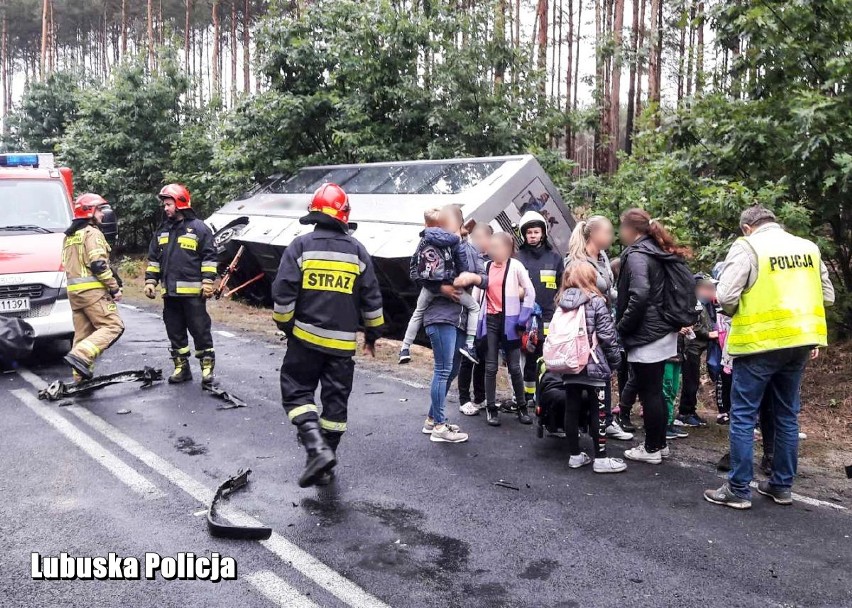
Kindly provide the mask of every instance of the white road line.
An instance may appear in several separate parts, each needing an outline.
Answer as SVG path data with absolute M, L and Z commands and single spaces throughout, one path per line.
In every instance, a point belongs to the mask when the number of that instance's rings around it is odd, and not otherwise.
M 263 595 L 267 598 L 283 608 L 319 608 L 319 605 L 310 600 L 271 571 L 259 571 L 248 575 L 244 578 L 250 583 Z
M 213 333 L 229 338 L 234 338 L 237 336 L 236 335 L 230 332 L 222 330 L 215 330 Z
M 273 532 L 272 538 L 259 542 L 285 562 L 352 608 L 390 608 L 389 606 L 279 534 Z M 138 459 L 204 505 L 209 505 L 215 491 L 205 486 L 164 459 L 146 448 L 89 410 L 75 406 L 63 408 Z M 222 505 L 218 510 L 221 516 L 235 524 L 241 525 L 262 526 L 262 522 L 251 516 L 227 505 Z M 18 370 L 21 376 L 37 388 L 45 382 L 28 370 Z M 76 431 L 62 416 L 51 410 L 47 410 L 60 421 Z M 22 393 L 40 405 L 37 399 L 24 391 L 12 391 Z M 105 452 L 99 445 L 87 437 L 90 442 Z
M 10 391 L 18 399 L 38 416 L 52 426 L 69 440 L 109 471 L 120 481 L 145 499 L 158 499 L 166 496 L 154 484 L 108 451 L 100 444 L 81 431 L 49 406 L 40 401 L 28 391 L 21 389 Z
M 120 303 L 119 302 L 118 306 L 129 310 L 137 311 L 141 311 L 142 309 L 136 306 L 128 304 Z

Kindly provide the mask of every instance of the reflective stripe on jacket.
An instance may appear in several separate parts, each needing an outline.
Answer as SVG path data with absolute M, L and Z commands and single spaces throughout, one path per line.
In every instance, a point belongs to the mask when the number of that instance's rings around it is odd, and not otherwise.
M 112 294 L 118 292 L 119 286 L 109 266 L 109 258 L 110 248 L 103 234 L 96 226 L 89 223 L 71 234 L 66 235 L 63 246 L 63 265 L 67 279 L 67 290 L 72 301 L 77 298 L 77 294 L 92 290 L 101 290 Z
M 203 281 L 214 281 L 217 273 L 217 258 L 211 231 L 203 221 L 193 216 L 186 216 L 182 218 L 165 222 L 156 231 L 150 243 L 145 278 L 147 282 L 160 283 L 162 295 L 174 297 L 196 297 L 201 294 Z
M 728 350 L 731 355 L 745 355 L 804 346 L 827 346 L 827 333 L 820 266 L 821 260 L 819 249 L 814 243 L 783 231 L 764 231 L 741 239 L 754 250 L 758 261 L 757 279 L 752 287 L 741 294 L 737 311 L 732 320 L 731 332 L 728 337 Z
M 356 351 L 356 334 L 360 326 L 364 325 L 367 342 L 374 342 L 379 336 L 384 321 L 381 292 L 371 259 L 361 243 L 341 230 L 319 225 L 312 232 L 297 237 L 284 252 L 272 289 L 274 304 L 273 319 L 291 338 L 299 340 L 304 346 L 337 356 L 353 356 Z

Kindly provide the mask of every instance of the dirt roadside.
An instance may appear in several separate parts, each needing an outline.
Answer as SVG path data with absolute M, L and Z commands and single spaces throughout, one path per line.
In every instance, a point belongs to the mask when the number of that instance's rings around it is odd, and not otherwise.
M 804 380 L 802 393 L 803 405 L 799 425 L 808 438 L 800 442 L 799 475 L 795 491 L 852 508 L 852 481 L 846 477 L 845 467 L 852 464 L 852 341 L 831 346 L 817 361 L 810 364 Z M 728 448 L 727 428 L 715 424 L 715 402 L 709 381 L 705 376 L 700 395 L 699 414 L 709 423 L 707 429 L 690 429 L 690 438 L 676 441 L 675 448 L 679 459 L 693 466 L 711 469 Z M 270 310 L 250 306 L 237 301 L 223 299 L 209 303 L 208 309 L 214 322 L 259 339 L 277 343 L 285 340 L 272 322 Z M 405 366 L 396 365 L 399 341 L 382 338 L 377 345 L 376 358 L 371 359 L 358 355 L 358 364 L 373 371 L 425 386 L 430 383 L 432 359 L 430 349 L 416 346 L 412 349 L 413 362 Z M 143 294 L 144 275 L 140 260 L 126 258 L 118 264 L 124 283 L 125 302 L 145 309 L 158 309 L 161 302 L 148 300 Z M 455 391 L 451 391 L 449 410 L 456 409 L 458 402 Z M 508 397 L 507 384 L 502 376 L 497 388 Z M 759 439 L 754 447 L 757 458 L 763 452 Z

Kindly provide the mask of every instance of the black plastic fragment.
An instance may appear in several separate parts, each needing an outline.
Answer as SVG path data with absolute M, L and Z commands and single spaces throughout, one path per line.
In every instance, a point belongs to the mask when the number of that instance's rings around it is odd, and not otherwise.
M 203 386 L 203 390 L 231 405 L 223 406 L 216 409 L 223 410 L 247 407 L 247 403 L 235 395 L 226 391 L 215 385 L 208 386 Z
M 73 384 L 67 384 L 58 380 L 38 392 L 38 398 L 43 400 L 56 401 L 77 395 L 84 394 L 115 384 L 131 382 L 142 382 L 142 388 L 148 388 L 158 381 L 162 381 L 163 374 L 161 369 L 155 369 L 147 366 L 141 370 L 124 371 L 96 377 Z
M 247 485 L 250 469 L 241 470 L 220 485 L 215 494 L 207 513 L 207 520 L 209 533 L 216 537 L 243 540 L 265 540 L 271 537 L 272 531 L 270 527 L 237 526 L 215 521 L 216 515 L 216 506 L 218 501 L 229 496 Z
M 493 483 L 493 485 L 517 491 L 520 491 L 520 488 L 513 485 L 503 480 L 499 480 L 499 481 Z

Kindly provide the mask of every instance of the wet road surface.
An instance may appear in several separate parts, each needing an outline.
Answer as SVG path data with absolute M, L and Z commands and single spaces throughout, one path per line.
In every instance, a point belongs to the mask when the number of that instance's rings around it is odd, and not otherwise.
M 674 457 L 661 466 L 630 463 L 625 474 L 600 477 L 587 468 L 569 471 L 564 441 L 536 438 L 534 430 L 507 418 L 499 429 L 487 427 L 482 416 L 461 420 L 472 439 L 462 445 L 432 444 L 420 430 L 429 392 L 359 366 L 350 406 L 349 430 L 342 442 L 337 484 L 327 489 L 299 489 L 296 482 L 304 458 L 280 404 L 277 374 L 284 348 L 219 327 L 215 335 L 220 385 L 246 401 L 250 407 L 220 411 L 221 402 L 201 391 L 196 361 L 194 384 L 139 389 L 135 383 L 110 387 L 66 406 L 35 400 L 36 388 L 68 373 L 56 360 L 30 364 L 23 372 L 0 375 L 3 438 L 0 453 L 3 500 L 0 504 L 0 606 L 207 606 L 549 608 L 627 606 L 852 606 L 852 514 L 826 505 L 798 501 L 791 507 L 778 507 L 756 494 L 752 511 L 738 512 L 705 503 L 700 492 L 721 482 L 709 464 L 679 462 L 675 444 Z M 75 556 L 196 553 L 232 556 L 238 564 L 237 581 L 32 581 L 31 553 L 53 556 L 63 551 Z M 156 313 L 121 308 L 128 328 L 122 340 L 103 356 L 98 372 L 107 373 L 150 365 L 169 370 L 164 330 Z M 215 539 L 208 534 L 203 511 L 217 485 L 243 467 L 254 470 L 248 488 L 232 497 L 222 512 L 233 522 L 261 522 L 274 528 L 273 538 L 264 542 Z M 612 456 L 634 443 L 610 442 Z M 502 479 L 515 489 L 493 485 Z

